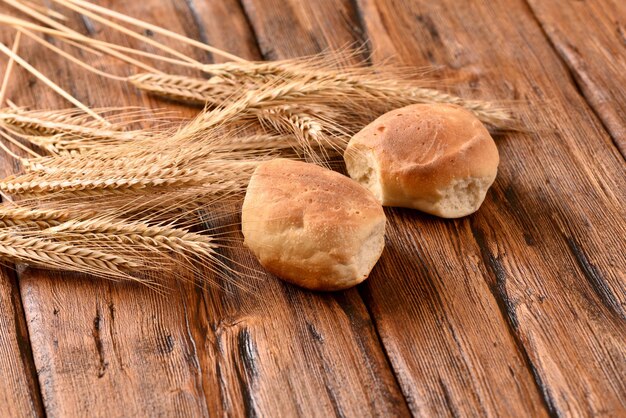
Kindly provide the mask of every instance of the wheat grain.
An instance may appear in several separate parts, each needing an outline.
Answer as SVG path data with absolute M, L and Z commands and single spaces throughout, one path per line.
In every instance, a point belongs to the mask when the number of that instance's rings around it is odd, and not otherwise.
M 103 277 L 135 280 L 125 272 L 136 269 L 141 269 L 141 265 L 127 260 L 122 257 L 96 250 L 79 247 L 31 237 L 25 237 L 5 232 L 0 232 L 0 256 L 6 260 L 21 263 L 25 263 L 46 268 L 55 268 L 59 269 L 85 271 Z
M 338 72 L 302 69 L 298 72 L 292 70 L 291 78 L 281 78 L 280 63 L 276 63 L 220 65 L 234 73 L 228 78 L 224 75 L 228 70 L 214 71 L 220 75 L 219 81 L 203 80 L 190 77 L 143 73 L 132 77 L 128 80 L 138 88 L 153 94 L 173 100 L 200 105 L 218 106 L 238 98 L 237 93 L 245 89 L 259 90 L 273 84 L 278 90 L 281 85 L 293 83 L 314 84 L 324 89 L 316 91 L 316 96 L 309 101 L 311 105 L 331 103 L 339 104 L 340 114 L 350 113 L 357 117 L 362 126 L 373 118 L 394 108 L 420 103 L 446 103 L 458 105 L 472 112 L 483 122 L 498 130 L 513 129 L 516 123 L 509 110 L 490 102 L 465 99 L 433 89 L 415 86 L 415 81 L 396 79 L 391 76 L 378 76 L 376 72 L 368 71 L 360 74 L 354 69 L 342 73 Z M 290 98 L 286 96 L 283 101 L 289 104 Z M 262 73 L 266 69 L 271 70 L 269 74 Z M 237 82 L 237 77 L 244 78 Z M 344 104 L 337 100 L 344 99 Z
M 36 196 L 56 194 L 91 195 L 102 193 L 123 193 L 134 192 L 144 189 L 156 189 L 175 188 L 197 186 L 205 186 L 207 191 L 222 192 L 239 189 L 245 184 L 258 162 L 252 161 L 212 161 L 204 163 L 206 171 L 193 168 L 165 167 L 140 167 L 133 169 L 127 167 L 122 175 L 108 170 L 100 170 L 89 173 L 58 173 L 40 172 L 30 173 L 0 182 L 0 191 L 10 194 Z M 59 179 L 52 176 L 56 174 Z
M 61 112 L 17 112 L 12 110 L 0 112 L 0 125 L 31 143 L 53 153 L 57 153 L 61 151 L 79 150 L 89 146 L 121 143 L 138 139 L 144 136 L 144 131 L 121 131 L 112 129 L 95 120 L 90 120 Z
M 212 237 L 189 232 L 182 229 L 159 226 L 153 226 L 138 222 L 127 222 L 110 219 L 101 219 L 97 218 L 82 221 L 78 220 L 71 220 L 51 228 L 48 231 L 56 236 L 79 236 L 86 240 L 98 239 L 102 238 L 133 246 L 142 246 L 151 247 L 156 251 L 163 249 L 177 253 L 184 253 L 198 257 L 212 257 L 217 246 Z
M 186 184 L 202 184 L 205 180 L 205 174 L 194 170 L 173 168 L 163 168 L 157 175 L 132 177 L 132 174 L 127 173 L 122 177 L 107 177 L 85 178 L 62 180 L 50 180 L 43 176 L 34 180 L 22 181 L 19 178 L 15 181 L 6 181 L 0 182 L 0 190 L 9 194 L 34 195 L 57 193 L 77 193 L 81 192 L 92 194 L 99 191 L 116 191 L 132 189 L 140 189 L 149 187 L 176 186 L 182 186 Z
M 232 84 L 224 82 L 217 77 L 207 80 L 194 78 L 186 76 L 181 76 L 162 74 L 141 73 L 128 78 L 128 82 L 140 89 L 164 98 L 185 103 L 203 106 L 208 105 L 216 106 L 222 104 L 225 97 L 232 95 L 236 87 Z
M 43 210 L 10 205 L 0 206 L 0 228 L 32 228 L 41 229 L 50 228 L 61 224 L 61 223 L 70 219 L 70 215 L 64 211 L 48 209 Z
M 97 109 L 98 114 L 106 115 L 110 122 L 106 125 L 100 121 L 74 111 L 27 111 L 19 109 L 0 110 L 0 125 L 15 136 L 51 154 L 76 154 L 92 149 L 99 149 L 126 143 L 134 143 L 146 138 L 153 138 L 169 131 L 168 125 L 172 125 L 171 112 L 161 111 L 149 111 L 139 108 Z M 147 128 L 128 130 L 130 126 L 142 123 L 148 119 L 152 126 Z

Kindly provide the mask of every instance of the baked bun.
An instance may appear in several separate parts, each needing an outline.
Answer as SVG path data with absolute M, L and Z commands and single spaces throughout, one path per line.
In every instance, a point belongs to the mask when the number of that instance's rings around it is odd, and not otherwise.
M 343 156 L 350 176 L 373 192 L 383 205 L 413 208 L 445 218 L 455 218 L 468 215 L 476 211 L 482 203 L 489 188 L 495 180 L 499 159 L 498 151 L 494 141 L 485 127 L 472 113 L 456 105 L 440 104 L 416 104 L 386 113 L 365 127 L 351 139 Z
M 383 251 L 386 220 L 382 206 L 369 191 L 348 177 L 312 164 L 283 159 L 277 159 L 261 163 L 255 171 L 248 186 L 242 210 L 242 230 L 246 244 L 268 271 L 289 282 L 309 289 L 326 291 L 344 289 L 355 285 L 366 279 Z

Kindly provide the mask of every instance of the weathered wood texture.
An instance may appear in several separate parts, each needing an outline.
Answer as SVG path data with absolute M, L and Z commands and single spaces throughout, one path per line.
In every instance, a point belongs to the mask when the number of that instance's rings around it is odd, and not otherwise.
M 435 221 L 411 212 L 388 212 L 387 246 L 379 265 L 363 289 L 369 306 L 378 318 L 379 328 L 388 353 L 413 413 L 428 416 L 443 412 L 468 414 L 479 411 L 490 414 L 509 409 L 512 415 L 522 416 L 529 412 L 536 416 L 545 415 L 545 408 L 523 354 L 518 348 L 487 284 L 482 278 L 485 270 L 480 268 L 479 250 L 468 243 L 455 242 L 460 232 L 450 221 Z M 358 22 L 358 12 L 352 3 L 347 1 L 288 2 L 244 0 L 245 5 L 261 46 L 269 45 L 264 52 L 274 59 L 308 54 L 359 42 L 363 33 Z M 461 295 L 472 295 L 472 299 L 464 299 Z M 425 240 L 421 247 L 415 243 Z M 290 23 L 276 25 L 277 21 Z M 372 294 L 370 288 L 379 290 Z M 473 259 L 465 259 L 473 253 Z
M 18 395 L 19 402 L 0 406 L 0 414 L 40 415 L 42 407 L 52 416 L 204 416 L 208 415 L 361 416 L 373 415 L 532 416 L 618 416 L 624 411 L 626 363 L 624 220 L 624 163 L 607 132 L 577 89 L 528 6 L 520 0 L 489 2 L 369 0 L 348 1 L 208 0 L 119 2 L 111 0 L 99 3 L 159 24 L 250 59 L 276 59 L 308 54 L 370 40 L 373 61 L 391 58 L 408 65 L 443 65 L 442 73 L 464 81 L 459 90 L 463 95 L 518 100 L 523 120 L 537 134 L 511 134 L 500 138 L 501 166 L 499 177 L 480 212 L 464 220 L 445 221 L 406 210 L 389 210 L 388 247 L 370 279 L 358 289 L 330 295 L 301 291 L 259 271 L 257 279 L 237 278 L 248 290 L 205 274 L 220 287 L 163 280 L 172 290 L 164 297 L 134 285 L 109 283 L 80 275 L 28 270 L 15 279 L 3 280 L 0 289 L 0 348 L 9 355 L 0 359 L 0 401 Z M 51 57 L 33 44 L 25 42 L 22 55 L 85 103 L 94 106 L 129 104 L 176 108 L 191 116 L 190 110 L 144 96 L 120 83 L 111 83 Z M 9 94 L 18 104 L 58 108 L 68 106 L 34 78 L 18 70 Z M 129 74 L 127 65 L 85 54 L 84 60 L 119 74 Z M 99 24 L 73 17 L 70 24 L 96 36 L 123 40 L 104 32 Z M 260 268 L 239 243 L 223 254 L 249 267 Z M 171 42 L 178 49 L 206 61 L 223 59 Z M 586 91 L 587 98 L 615 138 L 615 131 Z M 589 63 L 588 74 L 604 76 Z M 28 346 L 26 324 L 32 346 L 33 363 Z M 12 34 L 1 32 L 5 44 Z M 222 223 L 237 223 L 236 215 Z
M 43 412 L 37 380 L 30 350 L 30 344 L 17 285 L 14 276 L 15 272 L 0 266 L 0 416 L 7 417 L 18 417 L 41 416 Z
M 337 295 L 318 295 L 295 288 L 263 274 L 256 279 L 237 278 L 248 291 L 221 282 L 221 288 L 179 284 L 172 278 L 162 278 L 172 290 L 165 299 L 144 288 L 96 281 L 77 275 L 28 270 L 19 278 L 45 409 L 54 416 L 207 415 L 211 412 L 232 415 L 270 415 L 277 410 L 287 415 L 321 416 L 408 415 L 408 409 L 357 289 Z M 196 3 L 175 1 L 170 3 L 131 2 L 107 4 L 123 12 L 156 22 L 194 38 L 202 39 L 248 58 L 259 58 L 254 39 L 238 3 L 219 1 Z M 119 84 L 114 85 L 54 59 L 33 44 L 25 44 L 23 54 L 33 65 L 50 75 L 82 101 L 93 106 L 145 104 L 160 108 L 167 103 L 153 101 Z M 63 103 L 31 77 L 19 71 L 14 85 L 30 85 L 29 89 L 10 91 L 11 96 L 19 105 L 33 104 L 64 107 Z M 125 65 L 84 55 L 85 60 L 120 74 L 129 73 Z M 239 244 L 229 255 L 241 262 L 259 268 Z M 99 37 L 104 32 L 97 23 L 85 19 L 82 23 L 83 30 Z M 172 42 L 180 50 L 206 60 L 211 57 Z M 71 24 L 81 28 L 81 21 L 74 19 Z
M 553 45 L 568 66 L 585 96 L 612 136 L 622 154 L 626 157 L 626 2 L 618 0 L 588 1 L 569 2 L 565 5 L 557 0 L 527 0 L 540 24 Z
M 436 412 L 418 401 L 436 396 L 452 398 L 452 409 L 470 414 L 472 394 L 481 411 L 493 412 L 492 405 L 479 391 L 449 389 L 445 379 L 439 391 L 431 360 L 422 353 L 434 351 L 428 346 L 413 353 L 402 349 L 412 340 L 424 341 L 439 328 L 452 328 L 457 338 L 457 355 L 470 366 L 457 372 L 472 382 L 481 382 L 486 393 L 499 390 L 495 380 L 480 378 L 494 367 L 489 355 L 478 358 L 468 354 L 465 348 L 471 339 L 498 344 L 481 313 L 485 310 L 482 292 L 473 293 L 470 286 L 482 276 L 497 303 L 551 413 L 563 416 L 599 415 L 618 416 L 625 410 L 624 315 L 625 298 L 624 205 L 623 161 L 606 132 L 567 76 L 566 68 L 555 54 L 525 3 L 519 1 L 433 2 L 421 0 L 411 2 L 358 0 L 376 60 L 395 52 L 402 62 L 413 65 L 435 63 L 466 74 L 470 81 L 458 89 L 465 96 L 481 96 L 524 101 L 519 110 L 526 125 L 538 134 L 511 134 L 499 139 L 501 162 L 498 179 L 479 213 L 467 218 L 449 223 L 402 210 L 393 219 L 405 236 L 394 244 L 406 253 L 403 274 L 393 274 L 399 282 L 371 279 L 366 291 L 380 334 L 397 372 L 407 377 L 400 380 L 406 395 L 418 400 L 415 410 L 427 414 Z M 423 321 L 424 294 L 451 310 L 437 320 Z M 477 324 L 478 336 L 449 324 L 456 316 Z M 391 320 L 396 312 L 405 312 L 403 321 Z M 425 283 L 421 294 L 415 290 L 415 283 Z M 389 272 L 397 271 L 401 265 L 388 265 Z M 432 376 L 423 389 L 425 372 Z

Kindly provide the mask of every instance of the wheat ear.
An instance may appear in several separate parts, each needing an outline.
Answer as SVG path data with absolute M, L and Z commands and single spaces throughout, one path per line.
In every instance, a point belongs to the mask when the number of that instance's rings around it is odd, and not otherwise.
M 215 106 L 223 104 L 224 97 L 232 96 L 235 90 L 235 86 L 221 82 L 218 78 L 214 78 L 207 80 L 184 76 L 161 74 L 143 73 L 128 77 L 128 82 L 139 89 L 164 98 L 175 101 L 202 106 L 209 105 Z
M 31 237 L 25 237 L 0 231 L 0 256 L 6 260 L 19 263 L 25 263 L 46 268 L 54 268 L 68 270 L 85 271 L 102 277 L 130 279 L 135 280 L 125 272 L 138 269 L 143 266 L 116 255 L 108 254 L 104 252 Z
M 153 226 L 138 222 L 130 222 L 107 219 L 91 219 L 87 220 L 71 220 L 48 229 L 54 235 L 77 235 L 89 240 L 102 238 L 123 244 L 169 250 L 175 253 L 185 253 L 189 255 L 200 257 L 202 256 L 211 257 L 217 247 L 212 237 L 189 232 L 182 229 L 159 226 Z
M 81 178 L 66 180 L 49 180 L 44 176 L 33 180 L 25 181 L 4 181 L 0 182 L 0 191 L 17 195 L 36 195 L 56 193 L 86 193 L 93 194 L 102 191 L 114 191 L 137 190 L 150 187 L 181 186 L 188 184 L 200 184 L 204 181 L 205 175 L 195 170 L 174 168 L 163 168 L 156 174 L 149 176 L 135 175 L 131 172 L 127 172 L 122 176 L 117 177 L 99 176 L 92 178 Z
M 267 62 L 233 62 L 205 65 L 202 70 L 226 80 L 257 80 L 257 85 L 273 80 L 322 79 L 332 77 L 336 82 L 333 87 L 339 95 L 342 91 L 355 90 L 384 102 L 385 97 L 399 104 L 424 103 L 446 103 L 459 105 L 473 112 L 482 121 L 498 129 L 510 129 L 515 123 L 509 110 L 491 102 L 479 100 L 470 100 L 436 90 L 412 85 L 416 82 L 406 77 L 412 72 L 383 66 L 367 67 L 343 65 L 333 65 L 346 60 L 340 53 L 326 53 L 315 57 Z
M 86 119 L 85 117 L 77 116 L 63 112 L 50 111 L 46 112 L 26 112 L 19 110 L 0 111 L 0 125 L 17 136 L 53 154 L 58 154 L 66 152 L 80 152 L 86 149 L 134 141 L 146 136 L 146 131 L 128 131 L 116 130 L 114 126 L 106 126 L 99 121 Z
M 210 161 L 205 163 L 206 171 L 194 168 L 164 167 L 128 167 L 121 175 L 107 170 L 94 171 L 85 175 L 80 174 L 72 176 L 62 172 L 55 173 L 61 179 L 57 179 L 48 173 L 29 173 L 22 176 L 0 182 L 0 190 L 8 194 L 37 196 L 57 194 L 88 195 L 103 193 L 133 193 L 149 189 L 162 190 L 168 188 L 175 188 L 199 186 L 206 187 L 207 192 L 221 193 L 238 190 L 245 184 L 258 162 L 254 161 Z
M 44 229 L 56 226 L 70 219 L 70 214 L 64 211 L 48 209 L 33 209 L 17 206 L 5 206 L 0 207 L 0 228 L 29 228 Z

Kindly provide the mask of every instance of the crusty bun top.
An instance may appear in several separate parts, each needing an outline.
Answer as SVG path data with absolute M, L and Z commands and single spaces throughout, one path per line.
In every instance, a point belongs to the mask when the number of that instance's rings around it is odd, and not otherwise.
M 353 180 L 340 174 L 315 165 L 284 159 L 276 159 L 259 165 L 252 177 L 247 190 L 242 213 L 242 229 L 246 244 L 257 256 L 264 267 L 283 279 L 308 288 L 322 290 L 335 290 L 355 285 L 366 278 L 381 254 L 384 243 L 385 216 L 381 205 L 371 193 Z
M 345 157 L 350 175 L 370 188 L 385 205 L 413 207 L 443 216 L 436 207 L 451 186 L 466 180 L 478 179 L 489 187 L 495 178 L 499 161 L 498 151 L 494 141 L 485 127 L 472 113 L 459 106 L 444 104 L 416 104 L 386 113 L 367 126 L 353 137 L 346 150 Z M 358 166 L 365 164 L 372 170 L 369 174 Z M 450 217 L 460 215 L 451 211 Z

